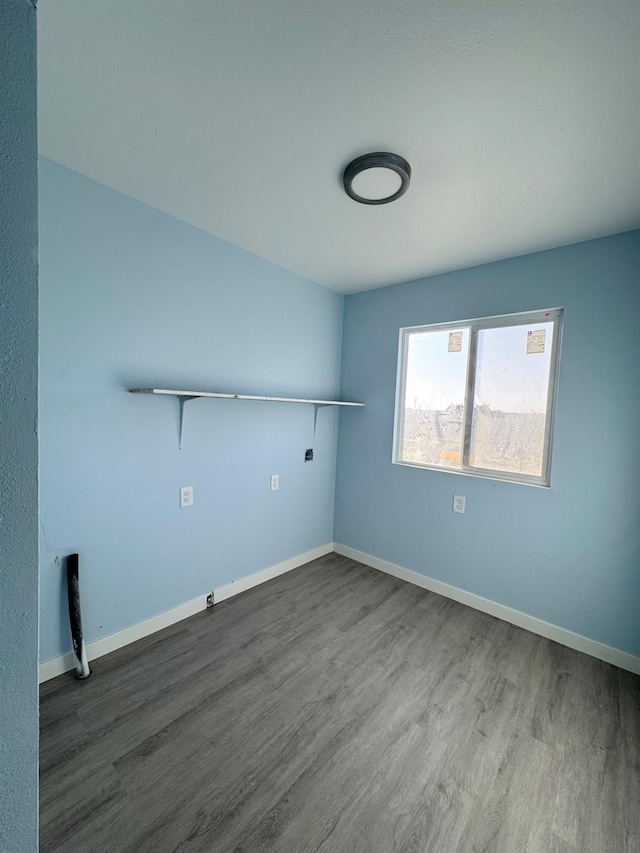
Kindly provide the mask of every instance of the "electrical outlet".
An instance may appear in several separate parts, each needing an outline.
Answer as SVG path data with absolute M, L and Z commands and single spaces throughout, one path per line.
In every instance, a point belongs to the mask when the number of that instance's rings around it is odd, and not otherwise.
M 270 488 L 271 492 L 279 490 L 279 474 L 272 474 L 270 478 Z
M 464 514 L 465 510 L 465 496 L 453 495 L 453 512 Z
M 181 487 L 180 492 L 180 504 L 181 508 L 192 506 L 194 502 L 194 491 L 193 486 L 188 486 L 186 487 Z
M 313 461 L 313 456 L 314 452 L 312 448 L 309 448 L 305 450 L 305 462 Z

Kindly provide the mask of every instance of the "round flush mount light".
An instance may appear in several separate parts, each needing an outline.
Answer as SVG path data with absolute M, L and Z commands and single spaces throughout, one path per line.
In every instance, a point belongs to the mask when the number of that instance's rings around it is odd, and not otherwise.
M 372 205 L 385 204 L 394 201 L 402 196 L 408 188 L 411 175 L 411 169 L 409 163 L 399 155 L 387 152 L 375 152 L 358 157 L 347 165 L 343 174 L 343 183 L 345 191 L 349 197 L 360 203 Z

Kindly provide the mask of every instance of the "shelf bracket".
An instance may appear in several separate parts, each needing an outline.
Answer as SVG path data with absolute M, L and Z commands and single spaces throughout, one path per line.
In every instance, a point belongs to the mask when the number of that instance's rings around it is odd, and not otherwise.
M 314 410 L 313 433 L 313 441 L 315 442 L 318 410 L 321 408 L 325 408 L 331 404 L 319 403 L 314 403 Z
M 183 438 L 184 412 L 184 404 L 199 397 L 189 395 L 178 395 L 179 407 L 179 449 L 182 450 Z
M 177 398 L 179 403 L 179 450 L 183 445 L 184 419 L 184 406 L 189 401 L 202 398 L 212 398 L 293 404 L 310 404 L 314 407 L 313 430 L 313 442 L 316 436 L 318 409 L 328 407 L 363 407 L 365 403 L 349 401 L 281 397 L 258 395 L 234 394 L 229 393 L 155 388 L 135 388 L 129 389 L 130 393 L 173 396 Z

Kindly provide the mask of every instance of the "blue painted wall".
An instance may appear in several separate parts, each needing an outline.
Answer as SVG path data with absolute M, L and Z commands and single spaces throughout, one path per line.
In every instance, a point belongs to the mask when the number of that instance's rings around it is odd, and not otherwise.
M 54 558 L 80 551 L 87 641 L 111 634 L 221 585 L 332 540 L 335 484 L 335 540 L 624 650 L 640 655 L 637 612 L 640 605 L 640 339 L 640 233 L 635 232 L 347 297 L 344 318 L 342 396 L 366 401 L 367 409 L 342 413 L 336 477 L 337 416 L 333 410 L 320 410 L 313 463 L 303 463 L 304 449 L 312 444 L 312 408 L 201 400 L 187 405 L 184 450 L 177 450 L 177 401 L 128 395 L 128 387 L 161 385 L 302 396 L 336 396 L 339 381 L 343 298 L 46 160 L 41 162 L 41 604 L 41 660 L 70 650 L 62 573 Z M 563 305 L 565 320 L 551 490 L 391 465 L 398 329 L 402 326 L 529 310 Z M 194 485 L 195 507 L 179 509 L 179 486 Z M 450 511 L 453 493 L 467 496 L 465 516 Z M 269 493 L 269 474 L 281 473 L 281 491 Z
M 319 411 L 314 462 L 304 464 L 304 450 L 313 444 L 313 407 L 197 399 L 186 406 L 184 450 L 178 450 L 178 400 L 128 394 L 130 387 L 172 387 L 292 396 L 335 397 L 339 387 L 343 297 L 48 161 L 40 161 L 41 251 L 41 660 L 46 660 L 71 650 L 61 570 L 54 558 L 78 550 L 86 640 L 91 642 L 174 607 L 209 590 L 333 540 L 337 412 L 329 408 Z M 192 484 L 196 503 L 189 509 L 179 508 L 179 487 Z M 269 474 L 280 473 L 280 492 L 269 492 Z
M 2 544 L 0 562 L 0 852 L 5 853 L 33 853 L 37 848 L 38 783 L 37 600 L 38 577 L 37 396 L 38 333 L 37 326 L 37 145 L 36 122 L 36 11 L 28 0 L 4 0 L 0 5 L 0 276 L 0 432 L 3 440 L 0 456 L 0 540 Z
M 630 653 L 640 654 L 640 232 L 634 232 L 347 297 L 345 305 L 342 381 L 343 395 L 366 401 L 366 409 L 341 420 L 337 469 L 336 541 L 519 610 Z M 551 483 L 549 490 L 391 464 L 398 337 L 399 327 L 523 311 L 554 306 L 565 307 L 564 330 Z M 466 495 L 466 514 L 452 513 L 452 494 Z

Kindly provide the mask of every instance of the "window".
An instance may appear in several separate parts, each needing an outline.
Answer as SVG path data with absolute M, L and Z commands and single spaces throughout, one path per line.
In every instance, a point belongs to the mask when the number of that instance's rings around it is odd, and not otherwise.
M 393 458 L 396 463 L 545 486 L 549 485 L 553 415 L 562 318 L 561 308 L 443 324 L 401 329 Z

